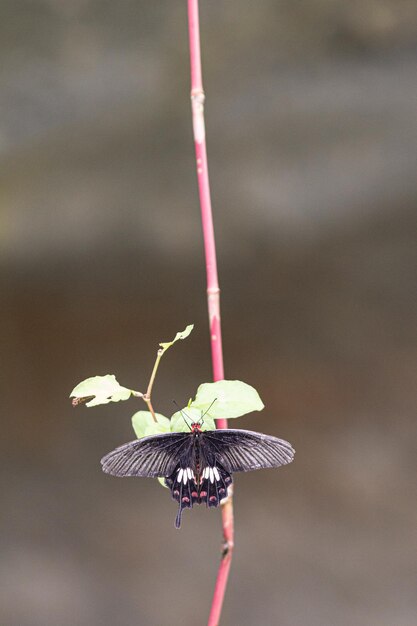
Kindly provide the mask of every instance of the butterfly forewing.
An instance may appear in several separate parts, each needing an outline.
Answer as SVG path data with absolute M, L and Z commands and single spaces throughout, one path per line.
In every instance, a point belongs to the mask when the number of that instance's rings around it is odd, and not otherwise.
M 184 433 L 169 433 L 148 437 L 133 441 L 117 448 L 102 458 L 101 462 L 103 471 L 115 476 L 162 477 L 168 476 L 172 473 L 179 461 L 180 457 L 186 455 L 192 445 L 190 434 Z
M 202 444 L 215 450 L 216 459 L 228 472 L 249 471 L 266 468 L 278 467 L 289 463 L 293 460 L 295 452 L 289 442 L 265 434 L 237 429 L 225 429 L 205 432 Z

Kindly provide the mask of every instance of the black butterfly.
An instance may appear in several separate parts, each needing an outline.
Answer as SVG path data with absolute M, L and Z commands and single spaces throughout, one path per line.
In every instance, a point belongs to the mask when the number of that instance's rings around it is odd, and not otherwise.
M 222 499 L 226 498 L 228 489 L 232 483 L 232 472 L 257 470 L 257 469 L 278 467 L 289 463 L 293 460 L 295 451 L 287 441 L 263 434 L 239 429 L 228 429 L 209 431 L 201 431 L 201 422 L 193 422 L 189 433 L 169 433 L 150 436 L 122 445 L 105 456 L 101 461 L 103 471 L 114 476 L 164 477 L 166 485 L 170 488 L 173 498 L 180 504 L 174 526 L 180 527 L 183 508 L 192 508 L 194 504 L 206 503 L 208 507 L 217 507 Z

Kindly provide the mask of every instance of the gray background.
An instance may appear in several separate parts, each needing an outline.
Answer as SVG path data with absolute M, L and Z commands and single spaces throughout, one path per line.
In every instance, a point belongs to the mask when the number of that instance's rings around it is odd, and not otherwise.
M 416 626 L 416 513 L 415 500 L 417 373 L 416 289 L 417 7 L 415 0 L 243 0 L 201 1 L 208 143 L 221 287 L 226 375 L 255 385 L 267 407 L 232 424 L 288 438 L 297 449 L 297 461 L 286 469 L 236 476 L 236 549 L 222 625 L 236 626 Z M 206 623 L 218 562 L 221 532 L 219 512 L 200 509 L 185 513 L 181 531 L 174 530 L 175 505 L 154 480 L 116 480 L 100 473 L 99 458 L 131 437 L 130 415 L 141 406 L 133 402 L 90 409 L 72 409 L 67 396 L 76 382 L 95 374 L 115 373 L 123 384 L 144 390 L 158 344 L 194 321 L 196 331 L 164 357 L 155 388 L 155 408 L 170 415 L 173 398 L 182 405 L 211 374 L 205 296 L 205 278 L 190 117 L 186 3 L 164 1 L 2 0 L 0 7 L 0 148 L 1 500 L 0 623 L 5 626 L 193 626 Z

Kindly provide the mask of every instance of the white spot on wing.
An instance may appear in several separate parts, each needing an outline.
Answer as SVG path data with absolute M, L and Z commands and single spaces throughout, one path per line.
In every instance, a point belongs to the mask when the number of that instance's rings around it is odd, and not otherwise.
M 218 470 L 217 467 L 214 467 L 213 469 L 214 475 L 216 479 L 216 480 L 220 480 L 220 475 Z
M 180 482 L 182 481 L 183 473 L 183 469 L 182 468 L 178 471 L 178 475 L 177 479 L 179 483 Z
M 184 470 L 183 475 L 183 482 L 185 486 L 186 483 L 188 478 L 187 473 L 187 472 L 188 471 Z
M 187 468 L 187 470 L 188 478 L 191 479 L 193 478 L 193 473 L 191 469 L 189 468 Z
M 213 483 L 214 483 L 214 473 L 213 468 L 210 468 L 209 470 L 210 478 L 210 482 Z

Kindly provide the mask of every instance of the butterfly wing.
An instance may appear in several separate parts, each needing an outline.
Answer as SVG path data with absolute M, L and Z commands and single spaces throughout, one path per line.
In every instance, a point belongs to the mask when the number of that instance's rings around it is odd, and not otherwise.
M 199 503 L 199 488 L 196 481 L 196 474 L 192 468 L 192 464 L 188 463 L 183 455 L 180 462 L 175 468 L 171 475 L 165 478 L 165 484 L 171 491 L 171 495 L 179 504 L 177 516 L 175 522 L 176 528 L 180 528 L 181 522 L 182 512 L 184 508 L 193 508 L 194 503 Z
M 220 465 L 228 472 L 249 471 L 266 468 L 275 468 L 290 463 L 294 458 L 295 452 L 290 443 L 278 438 L 260 433 L 237 429 L 226 429 L 213 431 L 205 431 L 203 435 L 202 447 L 216 455 L 211 463 Z
M 167 433 L 147 437 L 127 443 L 117 448 L 102 458 L 101 463 L 104 472 L 119 477 L 129 476 L 146 477 L 169 477 L 183 457 L 187 458 L 192 444 L 190 433 Z
M 231 473 L 235 472 L 277 467 L 291 462 L 294 457 L 294 450 L 288 442 L 269 435 L 237 429 L 226 429 L 199 433 L 199 441 L 197 445 L 193 433 L 169 433 L 146 437 L 120 446 L 105 456 L 101 461 L 103 471 L 116 476 L 164 477 L 173 497 L 179 504 L 175 527 L 180 528 L 182 509 L 192 507 L 194 503 L 204 503 L 215 508 L 226 495 L 232 481 Z

